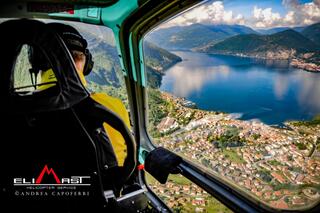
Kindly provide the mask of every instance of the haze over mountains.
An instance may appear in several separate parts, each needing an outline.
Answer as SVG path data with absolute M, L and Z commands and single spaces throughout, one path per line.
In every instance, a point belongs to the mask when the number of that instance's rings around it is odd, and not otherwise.
M 197 48 L 210 45 L 213 45 L 233 36 L 240 35 L 254 34 L 259 35 L 270 35 L 284 31 L 288 30 L 292 30 L 303 35 L 313 41 L 315 40 L 320 41 L 320 23 L 314 24 L 307 27 L 296 27 L 292 28 L 286 27 L 282 27 L 267 29 L 260 29 L 254 30 L 249 27 L 241 25 L 206 25 L 197 23 L 187 26 L 178 26 L 167 28 L 157 30 L 152 32 L 147 36 L 147 40 L 165 49 L 173 50 L 180 49 L 188 49 Z
M 180 26 L 156 30 L 147 36 L 147 40 L 165 49 L 180 49 L 185 50 L 193 48 L 199 47 L 210 44 L 214 44 L 227 38 L 239 34 L 243 34 L 258 33 L 250 28 L 245 26 L 237 25 L 210 25 L 196 24 L 192 24 L 192 25 L 180 27 Z
M 292 28 L 288 27 L 275 27 L 277 28 L 265 29 L 258 29 L 255 31 L 261 34 L 268 35 L 280 32 L 291 29 L 293 30 L 301 33 L 305 28 L 306 27 L 296 27 Z
M 182 27 L 174 27 L 158 30 L 153 32 L 148 36 L 147 40 L 152 42 L 165 49 L 172 50 L 189 50 L 214 54 L 221 54 L 260 58 L 264 59 L 297 60 L 300 65 L 295 64 L 295 66 L 311 71 L 320 71 L 320 23 L 304 27 L 286 28 L 287 27 L 264 30 L 254 30 L 248 27 L 240 25 L 212 25 L 194 24 Z

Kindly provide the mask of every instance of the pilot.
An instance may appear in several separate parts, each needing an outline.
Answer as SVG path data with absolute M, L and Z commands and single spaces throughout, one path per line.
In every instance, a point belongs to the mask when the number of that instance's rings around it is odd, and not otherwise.
M 76 29 L 71 26 L 60 23 L 49 23 L 50 28 L 56 31 L 63 40 L 67 47 L 73 58 L 78 75 L 83 85 L 87 87 L 87 82 L 84 75 L 88 75 L 92 71 L 93 65 L 92 56 L 90 52 L 87 48 L 87 42 Z M 128 113 L 124 105 L 121 100 L 110 96 L 104 93 L 100 93 L 92 92 L 90 95 L 92 99 L 109 109 L 118 115 L 122 119 L 130 130 L 130 122 Z M 120 133 L 116 130 L 111 127 L 108 123 L 104 123 L 103 125 L 110 139 L 118 162 L 118 166 L 123 166 L 123 164 L 127 154 L 126 145 L 124 139 Z M 57 81 L 51 68 L 46 67 L 46 69 L 40 68 L 47 71 L 41 71 L 41 83 L 52 82 Z M 38 87 L 38 90 L 43 90 L 48 88 L 54 85 L 50 84 L 45 84 Z M 38 60 L 35 56 L 32 60 Z

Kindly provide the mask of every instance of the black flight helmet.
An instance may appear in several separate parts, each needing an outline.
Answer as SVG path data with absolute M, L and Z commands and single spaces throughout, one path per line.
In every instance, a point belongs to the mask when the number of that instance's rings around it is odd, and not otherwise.
M 51 29 L 55 30 L 58 34 L 63 40 L 70 52 L 73 50 L 76 50 L 84 53 L 86 57 L 86 60 L 84 68 L 83 73 L 85 76 L 89 74 L 92 71 L 94 63 L 92 59 L 92 56 L 90 52 L 87 48 L 87 42 L 75 28 L 69 25 L 64 24 L 60 23 L 49 23 L 48 25 Z

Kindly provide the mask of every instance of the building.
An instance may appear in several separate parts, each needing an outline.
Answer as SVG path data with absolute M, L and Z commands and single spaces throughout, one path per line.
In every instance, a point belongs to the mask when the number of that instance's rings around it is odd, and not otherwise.
M 178 128 L 179 126 L 177 122 L 176 122 L 174 118 L 168 117 L 166 117 L 162 119 L 160 123 L 159 123 L 157 127 L 160 133 L 166 133 L 170 131 L 172 131 Z

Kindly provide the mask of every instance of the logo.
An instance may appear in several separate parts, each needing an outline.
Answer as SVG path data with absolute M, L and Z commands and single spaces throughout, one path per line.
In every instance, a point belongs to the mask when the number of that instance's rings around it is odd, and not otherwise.
M 75 176 L 65 177 L 59 178 L 53 168 L 49 168 L 46 164 L 40 173 L 37 177 L 30 178 L 22 177 L 18 177 L 14 178 L 13 183 L 16 186 L 31 186 L 33 185 L 38 186 L 36 185 L 49 186 L 90 186 L 91 184 L 89 183 L 90 179 L 90 176 Z M 43 181 L 45 179 L 44 178 L 52 180 L 48 183 Z
M 21 198 L 28 197 L 82 197 L 86 197 L 90 196 L 90 191 L 88 187 L 91 186 L 90 180 L 91 176 L 76 176 L 78 175 L 70 176 L 60 176 L 59 170 L 52 168 L 45 164 L 40 173 L 32 177 L 16 177 L 13 179 L 14 191 L 14 195 Z
M 45 164 L 45 166 L 40 174 L 36 180 L 36 184 L 41 184 L 41 182 L 45 173 L 49 175 L 52 174 L 57 184 L 61 184 L 61 182 L 52 168 L 51 167 L 49 171 L 47 164 L 46 166 Z

